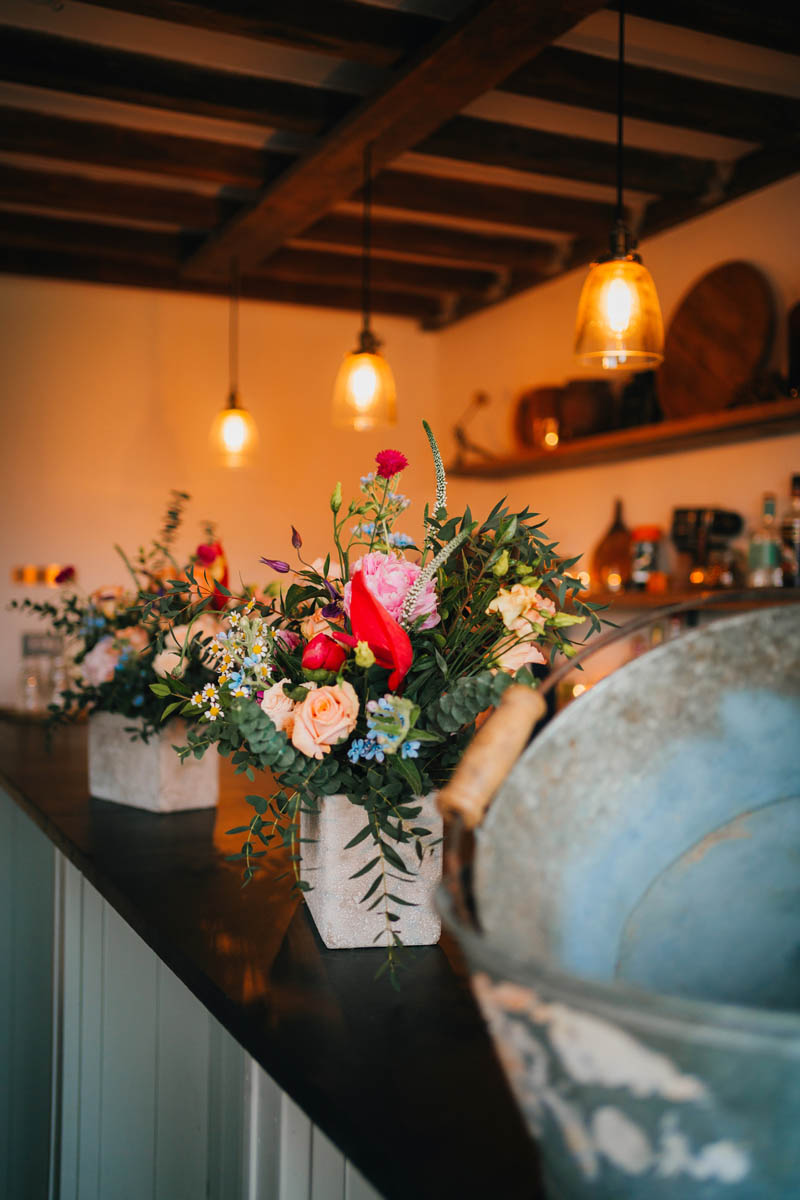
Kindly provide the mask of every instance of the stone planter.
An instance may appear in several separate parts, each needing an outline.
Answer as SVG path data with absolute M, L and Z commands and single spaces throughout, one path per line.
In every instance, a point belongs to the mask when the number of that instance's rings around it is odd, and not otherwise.
M 172 746 L 185 740 L 185 723 L 177 719 L 170 721 L 160 733 L 151 737 L 148 743 L 132 739 L 124 728 L 135 723 L 131 718 L 112 713 L 94 713 L 88 721 L 88 757 L 89 791 L 94 797 L 154 812 L 171 812 L 214 807 L 218 799 L 218 755 L 209 751 L 200 761 L 190 757 L 183 764 Z
M 343 849 L 365 825 L 365 811 L 340 794 L 321 798 L 319 813 L 301 812 L 301 838 L 314 840 L 303 841 L 301 875 L 311 886 L 305 898 L 319 934 L 327 948 L 353 948 L 385 945 L 386 938 L 373 939 L 383 930 L 383 905 L 368 912 L 368 904 L 359 903 L 373 878 L 372 872 L 357 879 L 349 878 L 376 855 L 371 837 L 349 850 Z M 417 906 L 393 905 L 400 918 L 392 927 L 406 945 L 429 945 L 438 942 L 441 930 L 440 920 L 432 899 L 441 878 L 441 841 L 419 863 L 412 844 L 396 847 L 409 868 L 417 871 L 416 875 L 403 880 L 391 867 L 390 887 L 393 894 Z M 433 795 L 421 798 L 422 812 L 407 825 L 420 825 L 432 831 L 427 843 L 442 838 L 442 820 Z

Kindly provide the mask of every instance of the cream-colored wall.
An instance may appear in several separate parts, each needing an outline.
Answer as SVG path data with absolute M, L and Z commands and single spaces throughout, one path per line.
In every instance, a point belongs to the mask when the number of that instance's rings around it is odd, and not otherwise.
M 514 505 L 528 504 L 550 517 L 549 529 L 569 554 L 590 551 L 610 522 L 614 496 L 623 497 L 627 524 L 655 522 L 667 530 L 674 505 L 715 505 L 734 509 L 755 521 L 763 490 L 776 489 L 782 501 L 787 492 L 790 472 L 800 471 L 800 434 L 778 438 L 643 460 L 491 482 L 452 479 L 450 493 L 455 508 L 468 499 L 479 512 L 492 503 L 502 488 Z M 585 270 L 578 270 L 445 330 L 439 337 L 437 361 L 441 422 L 450 429 L 476 390 L 486 390 L 492 401 L 467 428 L 474 441 L 499 451 L 511 448 L 511 403 L 524 390 L 538 384 L 560 383 L 581 373 L 571 359 L 575 315 Z M 758 264 L 774 285 L 779 324 L 773 365 L 786 369 L 786 311 L 800 299 L 800 240 L 796 235 L 800 206 L 800 176 L 796 176 L 642 243 L 641 253 L 656 282 L 666 325 L 684 293 L 708 269 L 736 257 Z
M 300 528 L 310 557 L 327 549 L 328 497 L 337 477 L 354 487 L 379 448 L 388 444 L 404 450 L 411 461 L 403 486 L 414 501 L 407 527 L 413 533 L 431 489 L 430 457 L 420 423 L 427 416 L 447 447 L 451 428 L 477 389 L 487 390 L 493 402 L 470 430 L 477 440 L 501 448 L 509 445 L 510 402 L 523 388 L 575 375 L 570 352 L 575 311 L 584 272 L 580 270 L 435 335 L 420 333 L 410 321 L 382 318 L 376 323 L 399 384 L 400 424 L 390 435 L 358 435 L 331 429 L 328 413 L 332 382 L 342 354 L 354 344 L 358 315 L 257 303 L 242 304 L 240 390 L 262 433 L 255 465 L 236 473 L 213 465 L 206 433 L 227 389 L 227 305 L 222 299 L 0 276 L 0 349 L 6 397 L 0 425 L 0 483 L 4 514 L 0 572 L 0 605 L 26 593 L 9 582 L 9 568 L 18 563 L 75 562 L 85 588 L 124 580 L 112 543 L 135 547 L 155 534 L 169 488 L 187 489 L 194 497 L 182 544 L 188 550 L 203 517 L 216 519 L 235 572 L 257 581 L 261 554 L 290 558 L 289 525 Z M 567 553 L 589 552 L 608 524 L 614 495 L 624 497 L 629 524 L 654 521 L 667 528 L 673 505 L 712 504 L 735 508 L 754 520 L 763 489 L 785 491 L 790 472 L 800 469 L 800 434 L 781 438 L 535 477 L 487 482 L 451 479 L 451 511 L 469 502 L 478 515 L 506 492 L 513 504 L 527 503 L 550 518 L 550 530 Z M 795 177 L 642 244 L 643 255 L 655 278 L 667 322 L 682 294 L 706 269 L 735 256 L 762 266 L 775 287 L 780 318 L 775 365 L 785 366 L 785 312 L 800 296 L 800 246 L 796 234 L 800 179 Z M 0 623 L 0 704 L 14 699 L 21 618 L 6 613 Z
M 290 524 L 300 529 L 309 558 L 328 550 L 329 498 L 336 479 L 357 491 L 359 476 L 371 469 L 375 452 L 387 445 L 403 448 L 412 463 L 403 485 L 415 501 L 407 525 L 411 532 L 431 489 L 430 455 L 421 425 L 423 415 L 436 424 L 438 405 L 434 390 L 435 339 L 407 320 L 379 318 L 375 326 L 393 367 L 402 401 L 398 428 L 389 434 L 357 434 L 331 429 L 329 415 L 332 384 L 343 354 L 355 344 L 359 315 L 252 302 L 241 305 L 241 399 L 255 416 L 262 438 L 254 465 L 235 472 L 213 464 L 207 441 L 209 426 L 227 394 L 227 306 L 225 300 L 102 286 L 2 277 L 0 281 L 0 341 L 5 399 L 0 429 L 0 484 L 4 517 L 0 574 L 0 607 L 13 597 L 53 595 L 43 587 L 24 589 L 9 582 L 10 567 L 22 563 L 76 563 L 83 588 L 124 581 L 124 570 L 113 549 L 114 541 L 131 550 L 156 535 L 170 487 L 188 491 L 193 497 L 180 545 L 189 551 L 199 539 L 199 523 L 208 516 L 217 522 L 233 569 L 248 581 L 268 579 L 260 555 L 291 559 Z M 0 624 L 0 704 L 13 700 L 18 670 L 19 630 L 39 625 L 5 613 Z

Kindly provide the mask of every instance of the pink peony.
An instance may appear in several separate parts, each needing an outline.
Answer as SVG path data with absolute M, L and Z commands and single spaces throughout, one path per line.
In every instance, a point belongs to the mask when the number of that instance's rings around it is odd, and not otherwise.
M 386 449 L 376 454 L 376 462 L 378 466 L 377 475 L 380 477 L 388 480 L 405 469 L 408 465 L 408 461 L 403 453 L 393 449 Z
M 376 551 L 363 556 L 353 567 L 353 571 L 363 571 L 364 582 L 371 593 L 397 622 L 400 618 L 406 596 L 420 574 L 421 569 L 418 565 L 398 556 Z M 424 615 L 421 629 L 430 629 L 440 622 L 437 606 L 437 598 L 434 584 L 431 579 L 426 584 L 419 595 L 410 615 L 410 622 Z M 346 613 L 350 614 L 351 583 L 347 582 L 344 589 L 344 605 Z
M 292 744 L 306 756 L 320 759 L 331 750 L 331 746 L 344 740 L 354 730 L 359 710 L 359 702 L 355 690 L 349 682 L 313 689 L 295 709 L 291 737 Z
M 113 637 L 105 636 L 99 640 L 93 648 L 87 653 L 82 662 L 81 669 L 84 681 L 90 686 L 97 687 L 104 683 L 110 682 L 113 677 L 121 655 L 121 649 L 115 646 Z

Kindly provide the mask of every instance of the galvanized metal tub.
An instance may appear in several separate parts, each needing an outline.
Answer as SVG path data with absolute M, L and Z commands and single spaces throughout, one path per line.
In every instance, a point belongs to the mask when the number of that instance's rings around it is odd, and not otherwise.
M 449 882 L 440 895 L 443 915 L 466 951 L 475 989 L 519 1104 L 542 1149 L 546 1185 L 556 1200 L 589 1197 L 605 1200 L 784 1200 L 800 1196 L 800 609 L 790 605 L 729 618 L 654 651 L 607 678 L 561 714 L 528 746 L 500 790 L 477 837 L 473 870 L 474 911 L 463 903 L 462 872 L 448 851 Z

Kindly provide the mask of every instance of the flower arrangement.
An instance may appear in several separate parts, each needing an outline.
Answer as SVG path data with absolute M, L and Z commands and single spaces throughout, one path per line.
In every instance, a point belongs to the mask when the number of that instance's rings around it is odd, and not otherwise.
M 278 576 L 268 596 L 232 599 L 223 630 L 210 643 L 217 680 L 199 689 L 173 672 L 151 689 L 193 722 L 182 755 L 201 756 L 213 745 L 253 782 L 259 772 L 270 771 L 278 785 L 273 794 L 246 797 L 254 812 L 248 823 L 228 832 L 246 835 L 237 854 L 247 884 L 273 844 L 288 847 L 297 888 L 306 892 L 313 885 L 302 876 L 300 812 L 317 811 L 327 795 L 344 794 L 363 815 L 363 825 L 350 847 L 370 839 L 375 852 L 362 870 L 365 902 L 376 914 L 391 946 L 400 941 L 391 924 L 398 919 L 388 873 L 409 877 L 431 848 L 429 831 L 417 823 L 421 798 L 448 781 L 483 711 L 496 704 L 512 680 L 535 687 L 537 665 L 574 652 L 565 630 L 587 620 L 597 629 L 596 606 L 580 600 L 581 582 L 568 573 L 578 559 L 560 561 L 539 517 L 526 509 L 511 513 L 500 501 L 484 520 L 448 515 L 445 472 L 433 434 L 425 423 L 436 470 L 436 500 L 425 508 L 421 538 L 395 529 L 410 503 L 397 489 L 407 457 L 391 448 L 377 454 L 376 469 L 361 478 L 359 497 L 344 505 L 340 482 L 331 494 L 332 550 L 324 559 L 305 560 L 301 535 L 293 526 L 291 538 L 298 565 L 274 558 L 261 559 Z M 157 601 L 160 614 L 174 623 L 188 620 L 184 599 L 178 586 Z
M 210 525 L 205 527 L 205 538 L 186 564 L 179 565 L 172 550 L 188 494 L 173 490 L 159 536 L 131 560 L 116 546 L 132 580 L 128 588 L 116 585 L 95 590 L 87 596 L 66 589 L 74 579 L 74 568 L 65 568 L 55 581 L 66 590 L 58 603 L 24 601 L 13 606 L 39 614 L 63 638 L 69 663 L 68 685 L 50 709 L 53 721 L 68 720 L 80 713 L 110 712 L 122 715 L 134 721 L 128 732 L 146 742 L 161 727 L 165 705 L 148 686 L 168 674 L 197 689 L 211 684 L 214 676 L 209 651 L 211 640 L 222 628 L 218 612 L 228 603 L 228 570 L 223 550 Z M 145 602 L 164 594 L 168 588 L 172 596 L 178 589 L 193 607 L 192 624 L 166 626 Z

